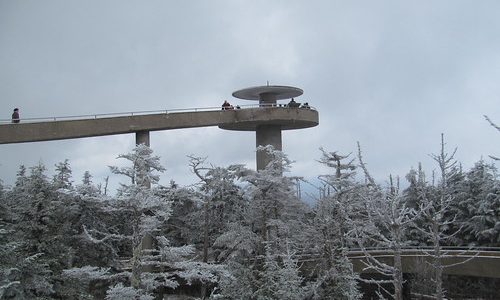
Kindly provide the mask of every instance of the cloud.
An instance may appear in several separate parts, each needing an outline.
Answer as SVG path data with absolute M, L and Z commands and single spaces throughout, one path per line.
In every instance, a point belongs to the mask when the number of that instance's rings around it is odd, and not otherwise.
M 159 1 L 89 1 L 81 2 L 51 0 L 45 1 L 0 2 L 0 96 L 5 118 L 9 118 L 13 107 L 21 107 L 21 117 L 57 116 L 219 106 L 225 98 L 236 104 L 247 104 L 252 102 L 232 98 L 231 93 L 238 89 L 267 83 L 297 86 L 306 91 L 299 101 L 308 102 L 320 111 L 320 125 L 314 128 L 285 132 L 283 144 L 291 159 L 296 160 L 294 174 L 313 178 L 323 171 L 316 161 L 320 157 L 319 147 L 344 153 L 355 152 L 357 140 L 361 142 L 366 160 L 375 176 L 383 180 L 389 173 L 403 175 L 421 160 L 429 171 L 434 168 L 428 154 L 439 150 L 440 134 L 445 133 L 449 148 L 458 147 L 457 158 L 467 167 L 486 155 L 500 153 L 500 138 L 481 116 L 487 114 L 499 123 L 498 103 L 500 71 L 498 2 L 492 1 L 474 3 L 467 1 L 421 1 L 417 3 L 386 1 L 311 1 L 194 1 L 178 3 Z M 186 155 L 208 156 L 208 161 L 216 165 L 244 163 L 253 168 L 255 138 L 252 133 L 223 131 L 215 127 L 150 133 L 152 146 L 167 168 L 163 181 L 175 180 L 186 184 L 195 179 L 189 170 Z M 134 135 L 0 146 L 0 178 L 11 184 L 19 164 L 34 165 L 41 159 L 50 169 L 56 163 L 69 157 L 77 181 L 88 168 L 97 179 L 109 175 L 108 166 L 118 154 L 130 151 L 134 143 Z

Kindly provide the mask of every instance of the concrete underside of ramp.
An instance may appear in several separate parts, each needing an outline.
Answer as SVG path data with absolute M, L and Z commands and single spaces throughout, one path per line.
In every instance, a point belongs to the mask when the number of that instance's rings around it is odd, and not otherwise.
M 268 125 L 280 125 L 282 130 L 299 129 L 317 126 L 319 122 L 318 111 L 310 109 L 275 107 L 267 108 L 252 108 L 228 110 L 168 113 L 96 118 L 88 119 L 24 123 L 0 125 L 0 144 L 31 142 L 89 137 L 152 131 L 213 126 L 218 126 L 222 129 L 244 131 L 251 131 L 256 130 L 257 126 Z
M 447 266 L 443 270 L 443 274 L 495 278 L 500 278 L 500 253 L 487 251 L 469 251 L 463 252 L 457 251 L 454 253 L 450 253 L 442 257 L 442 265 Z M 404 273 L 422 273 L 431 272 L 432 268 L 430 265 L 433 264 L 433 257 L 424 254 L 420 251 L 407 251 L 402 256 L 402 265 Z M 362 262 L 367 260 L 363 255 L 349 254 L 349 258 L 353 265 L 354 270 L 359 273 L 374 273 L 374 269 L 366 269 L 366 265 Z M 392 265 L 393 263 L 393 256 L 389 254 L 376 253 L 371 254 L 380 261 Z

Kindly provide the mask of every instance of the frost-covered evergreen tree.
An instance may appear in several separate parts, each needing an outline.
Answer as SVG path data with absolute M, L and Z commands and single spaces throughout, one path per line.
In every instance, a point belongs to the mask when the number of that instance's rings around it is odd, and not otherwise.
M 123 242 L 128 241 L 130 250 L 128 264 L 130 271 L 126 268 L 114 273 L 111 269 L 101 269 L 88 266 L 66 270 L 66 274 L 70 277 L 85 280 L 93 279 L 119 282 L 109 288 L 106 298 L 111 299 L 141 297 L 141 299 L 148 299 L 161 288 L 174 289 L 179 286 L 178 278 L 182 278 L 189 284 L 196 282 L 217 282 L 219 274 L 226 272 L 219 266 L 195 262 L 187 260 L 194 252 L 194 248 L 190 245 L 185 246 L 173 247 L 167 238 L 158 234 L 170 215 L 171 211 L 171 202 L 161 197 L 156 188 L 159 178 L 157 171 L 161 172 L 165 169 L 159 164 L 159 156 L 152 156 L 152 150 L 144 145 L 138 145 L 131 153 L 120 155 L 119 158 L 125 158 L 132 163 L 132 167 L 110 167 L 113 173 L 127 176 L 131 180 L 131 184 L 122 184 L 120 188 L 116 199 L 110 199 L 108 209 L 122 216 L 122 221 L 126 220 L 126 226 L 123 231 L 115 232 L 111 231 L 103 232 L 90 227 L 85 227 L 85 233 L 88 239 L 97 244 L 109 241 Z M 152 243 L 145 246 L 145 241 Z
M 500 245 L 500 183 L 497 172 L 495 167 L 480 160 L 465 175 L 465 179 L 460 182 L 459 191 L 455 197 L 453 204 L 452 209 L 456 214 L 456 223 L 451 225 L 453 229 L 463 228 L 458 236 L 463 243 L 470 245 L 495 247 Z
M 358 158 L 368 184 L 366 187 L 365 192 L 361 194 L 366 204 L 365 209 L 365 217 L 364 222 L 355 226 L 356 241 L 366 257 L 365 265 L 365 269 L 371 269 L 385 276 L 388 280 L 366 280 L 367 282 L 377 284 L 381 290 L 394 299 L 399 300 L 403 300 L 403 280 L 402 257 L 402 250 L 408 243 L 406 238 L 417 214 L 413 209 L 407 207 L 406 203 L 399 191 L 399 180 L 393 181 L 392 176 L 389 177 L 389 186 L 385 189 L 378 186 L 369 173 L 362 157 L 360 148 L 358 143 Z M 366 248 L 370 246 L 374 246 L 389 249 L 394 259 L 392 264 L 386 263 L 370 254 Z M 383 283 L 391 283 L 394 289 L 392 292 L 384 288 Z
M 246 170 L 242 173 L 241 180 L 247 184 L 245 192 L 250 201 L 249 218 L 253 230 L 261 236 L 262 241 L 269 242 L 274 242 L 282 246 L 281 251 L 284 252 L 286 248 L 283 242 L 287 240 L 287 245 L 293 248 L 301 244 L 304 244 L 308 238 L 302 233 L 308 232 L 305 216 L 308 209 L 306 205 L 297 198 L 295 191 L 295 178 L 282 175 L 290 171 L 292 161 L 282 152 L 268 145 L 264 147 L 259 146 L 257 151 L 266 151 L 271 159 L 267 166 L 262 170 L 256 171 L 250 170 Z M 264 253 L 262 247 L 259 253 Z
M 13 227 L 13 224 L 15 218 L 7 202 L 6 195 L 1 179 L 0 181 L 0 267 L 0 299 L 11 298 L 22 295 L 21 281 L 19 281 L 17 276 L 18 270 L 15 266 L 19 257 L 18 248 L 19 250 L 20 243 L 11 237 L 16 233 Z
M 290 280 L 287 286 L 299 276 L 296 262 L 291 255 L 287 257 L 291 260 L 284 259 L 288 253 L 292 253 L 305 244 L 308 238 L 307 234 L 311 232 L 306 221 L 306 206 L 298 199 L 294 190 L 295 179 L 282 175 L 289 171 L 291 162 L 285 154 L 268 146 L 259 148 L 259 151 L 268 151 L 268 156 L 272 158 L 264 170 L 255 171 L 243 168 L 238 168 L 240 179 L 244 184 L 244 195 L 247 200 L 248 206 L 237 206 L 244 208 L 243 213 L 227 226 L 227 230 L 215 240 L 214 246 L 222 250 L 219 257 L 225 257 L 225 261 L 232 276 L 222 278 L 219 287 L 212 297 L 219 299 L 267 299 L 289 299 L 276 296 L 284 291 L 282 286 L 271 286 L 263 281 L 261 276 L 270 276 L 275 282 L 285 278 L 277 279 L 284 273 L 289 272 Z M 297 289 L 302 291 L 302 285 Z M 267 260 L 267 265 L 262 262 Z
M 25 166 L 23 165 L 21 165 L 16 175 L 18 175 L 16 177 L 15 186 L 18 192 L 23 191 L 28 179 L 26 172 L 27 170 Z
M 82 183 L 75 186 L 76 189 L 79 194 L 85 196 L 96 197 L 100 195 L 100 191 L 99 187 L 95 185 L 92 181 L 92 176 L 89 171 L 85 171 L 82 179 Z
M 322 154 L 320 162 L 333 170 L 333 174 L 321 175 L 320 179 L 330 192 L 325 194 L 318 202 L 315 208 L 315 216 L 314 221 L 316 250 L 321 254 L 321 260 L 318 264 L 317 270 L 318 274 L 311 293 L 313 299 L 360 299 L 361 295 L 357 286 L 358 277 L 353 271 L 351 264 L 346 257 L 347 249 L 353 242 L 349 235 L 352 228 L 352 220 L 357 218 L 362 206 L 359 195 L 360 186 L 355 179 L 355 166 L 352 160 L 345 162 L 349 155 L 341 155 L 336 152 L 329 152 L 321 148 Z
M 407 207 L 418 211 L 420 207 L 424 207 L 427 200 L 434 192 L 433 187 L 428 184 L 425 174 L 420 163 L 419 162 L 417 170 L 411 169 L 406 176 L 406 179 L 410 185 L 403 191 L 403 196 Z M 425 219 L 421 214 L 417 214 L 414 220 L 414 226 L 410 228 L 406 238 L 411 245 L 427 246 L 428 242 L 427 237 L 418 229 L 425 225 Z
M 57 189 L 70 189 L 72 188 L 72 184 L 71 180 L 72 172 L 68 159 L 63 160 L 65 161 L 59 163 L 55 165 L 55 174 L 53 177 L 53 183 Z
M 296 259 L 293 259 L 292 254 L 289 250 L 281 255 L 275 253 L 270 244 L 266 245 L 266 248 L 264 263 L 257 277 L 257 289 L 254 293 L 252 299 L 261 300 L 275 300 L 273 299 L 299 300 L 304 299 L 307 292 L 306 288 L 302 285 L 303 279 L 299 274 L 299 267 Z
M 340 256 L 335 256 L 332 260 L 332 267 L 328 269 L 323 270 L 320 277 L 312 283 L 309 289 L 307 299 L 321 300 L 326 299 L 336 300 L 339 299 L 362 299 L 363 295 L 358 284 L 360 278 L 353 270 L 352 264 L 344 254 Z
M 485 118 L 489 124 L 497 130 L 500 131 L 500 126 L 499 126 L 491 120 L 488 116 L 484 115 Z M 498 161 L 499 159 L 500 161 L 500 158 L 495 156 L 490 155 L 491 158 Z
M 210 258 L 215 260 L 224 259 L 218 255 L 224 249 L 218 249 L 214 252 L 213 245 L 216 239 L 230 228 L 230 224 L 240 222 L 244 217 L 244 213 L 248 204 L 242 195 L 241 188 L 236 185 L 237 176 L 241 172 L 242 166 L 238 165 L 234 165 L 227 168 L 208 166 L 205 165 L 205 159 L 191 156 L 190 159 L 190 165 L 193 172 L 200 180 L 198 195 L 201 200 L 200 209 L 193 212 L 193 222 L 198 225 L 196 232 L 202 233 L 203 249 L 203 261 L 207 262 Z
M 168 186 L 159 186 L 156 191 L 158 196 L 164 199 L 168 199 L 171 203 L 171 215 L 162 230 L 161 234 L 169 237 L 172 246 L 177 246 L 189 244 L 194 244 L 200 240 L 199 238 L 200 234 L 197 230 L 196 224 L 200 221 L 193 216 L 193 212 L 199 211 L 200 202 L 199 195 L 190 187 L 181 187 L 172 180 Z
M 400 194 L 398 185 L 393 183 L 391 177 L 391 181 L 388 190 L 383 192 L 383 194 L 375 193 L 367 198 L 367 217 L 365 227 L 358 231 L 357 242 L 367 258 L 365 269 L 371 269 L 389 278 L 387 281 L 376 281 L 367 280 L 371 283 L 391 283 L 395 289 L 391 294 L 394 299 L 403 300 L 403 282 L 402 251 L 408 243 L 405 238 L 413 222 L 416 213 L 411 209 L 407 208 L 403 198 Z M 382 261 L 371 255 L 366 249 L 368 245 L 375 245 L 383 249 L 390 249 L 391 254 L 394 258 L 393 263 L 389 264 Z M 383 285 L 378 285 L 382 289 Z
M 45 174 L 45 166 L 40 163 L 36 166 L 31 168 L 31 174 L 26 177 L 24 166 L 19 172 L 16 186 L 6 194 L 6 202 L 9 206 L 12 213 L 10 238 L 12 242 L 10 257 L 16 261 L 3 264 L 8 272 L 10 278 L 19 283 L 18 288 L 13 292 L 16 297 L 21 299 L 25 298 L 29 299 L 60 296 L 63 289 L 60 284 L 62 280 L 61 274 L 62 270 L 71 264 L 73 250 L 66 244 L 67 236 L 61 222 L 67 212 L 67 208 L 58 198 L 53 186 L 48 180 Z
M 435 295 L 436 299 L 443 299 L 445 292 L 443 286 L 443 270 L 453 265 L 444 265 L 443 258 L 447 252 L 443 250 L 443 246 L 456 240 L 455 236 L 462 230 L 462 225 L 458 228 L 454 227 L 457 219 L 457 213 L 453 210 L 457 197 L 457 187 L 463 176 L 457 162 L 454 158 L 456 148 L 452 154 L 446 153 L 445 146 L 444 137 L 442 134 L 441 139 L 441 148 L 439 154 L 431 156 L 439 166 L 439 180 L 431 193 L 421 193 L 422 202 L 419 209 L 419 214 L 424 222 L 415 227 L 432 247 L 433 249 L 426 254 L 432 258 L 432 267 L 434 271 Z
M 254 299 L 258 300 L 267 299 L 305 299 L 309 297 L 309 286 L 305 284 L 305 280 L 299 272 L 300 267 L 298 261 L 290 251 L 282 253 L 272 249 L 270 244 L 266 242 L 265 251 L 265 255 L 252 259 L 252 265 L 243 264 L 233 260 L 228 261 L 228 267 L 231 275 L 222 277 L 219 283 L 218 288 L 211 296 L 211 299 Z

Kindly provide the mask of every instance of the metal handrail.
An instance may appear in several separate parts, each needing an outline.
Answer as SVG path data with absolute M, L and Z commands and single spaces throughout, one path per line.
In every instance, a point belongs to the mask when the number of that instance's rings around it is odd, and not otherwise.
M 76 115 L 52 117 L 23 118 L 20 120 L 24 123 L 56 122 L 59 121 L 84 120 L 103 118 L 116 117 L 137 116 L 155 114 L 160 114 L 194 112 L 219 111 L 222 107 L 218 106 L 216 107 L 181 108 L 175 109 L 151 110 L 130 112 L 108 113 L 81 115 Z M 234 109 L 257 108 L 291 108 L 284 104 L 274 104 L 268 105 L 264 104 L 252 104 L 248 105 L 240 105 L 234 106 Z M 0 119 L 0 125 L 5 124 L 10 124 L 12 120 L 10 119 Z M 314 107 L 310 106 L 306 109 L 316 110 Z M 233 109 L 227 109 L 230 111 Z
M 500 259 L 500 247 L 482 247 L 472 248 L 456 246 L 450 246 L 441 248 L 441 253 L 447 252 L 449 253 L 442 256 L 447 257 L 470 257 L 472 256 L 480 258 L 485 258 Z M 433 247 L 424 246 L 426 247 L 406 247 L 401 250 L 401 257 L 413 257 L 418 256 L 427 257 L 429 252 Z M 302 262 L 307 261 L 313 261 L 318 259 L 321 255 L 319 252 L 303 252 L 299 251 L 292 256 Z M 366 248 L 366 251 L 377 257 L 393 257 L 393 250 L 385 248 L 379 248 L 376 247 L 372 248 Z M 360 248 L 347 248 L 347 256 L 353 259 L 357 259 L 366 257 Z M 478 252 L 485 254 L 488 253 L 495 253 L 494 256 L 477 255 Z M 257 259 L 264 259 L 266 256 L 260 255 L 254 258 Z M 475 254 L 467 254 L 462 252 L 475 252 Z M 460 252 L 461 255 L 457 255 L 457 252 Z M 422 255 L 417 253 L 422 252 Z
M 473 246 L 467 247 L 469 246 L 442 246 L 439 248 L 443 251 L 451 250 L 462 251 L 487 251 L 500 252 L 500 247 L 491 247 Z M 425 250 L 432 250 L 435 248 L 432 246 L 405 246 L 400 249 L 404 251 Z M 371 251 L 386 251 L 390 252 L 394 250 L 382 247 L 367 247 L 366 250 Z M 349 248 L 349 252 L 363 251 L 361 248 Z

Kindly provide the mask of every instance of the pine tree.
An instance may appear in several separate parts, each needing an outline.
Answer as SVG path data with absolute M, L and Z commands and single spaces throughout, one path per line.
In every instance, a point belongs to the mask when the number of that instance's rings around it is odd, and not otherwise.
M 201 239 L 203 242 L 203 261 L 207 262 L 209 258 L 209 252 L 212 252 L 212 246 L 215 240 L 227 229 L 227 225 L 242 218 L 241 214 L 245 204 L 240 189 L 236 184 L 237 176 L 242 166 L 237 165 L 226 168 L 210 166 L 205 165 L 206 158 L 190 156 L 190 166 L 192 171 L 200 179 L 198 194 L 201 201 L 201 207 L 192 214 L 196 223 L 198 228 L 197 232 L 203 233 Z M 217 259 L 216 256 L 211 259 Z
M 434 191 L 433 187 L 428 184 L 426 177 L 421 164 L 419 162 L 417 170 L 411 169 L 406 176 L 409 186 L 403 191 L 403 195 L 406 206 L 411 209 L 418 211 L 424 204 Z M 414 220 L 415 226 L 410 228 L 406 238 L 411 245 L 421 245 L 425 246 L 428 245 L 427 237 L 419 230 L 426 222 L 422 215 L 417 214 Z
M 289 171 L 291 162 L 285 154 L 268 146 L 259 148 L 259 151 L 266 151 L 271 159 L 265 169 L 257 171 L 251 170 L 241 167 L 236 168 L 238 176 L 245 186 L 243 188 L 247 205 L 237 206 L 237 217 L 232 218 L 233 222 L 226 226 L 227 230 L 215 240 L 214 247 L 221 250 L 219 257 L 223 257 L 232 276 L 222 277 L 219 287 L 212 295 L 213 299 L 302 299 L 305 292 L 302 286 L 303 279 L 299 275 L 297 262 L 290 253 L 295 253 L 300 246 L 305 244 L 310 232 L 306 219 L 306 206 L 298 199 L 294 190 L 296 179 L 282 175 Z M 296 297 L 289 294 L 292 290 Z M 267 281 L 272 279 L 273 284 Z
M 7 193 L 4 189 L 2 181 L 0 179 L 0 267 L 0 299 L 11 298 L 22 295 L 22 289 L 18 274 L 19 270 L 16 265 L 20 257 L 19 250 L 20 242 L 12 238 L 15 234 L 15 230 L 13 224 L 16 218 L 7 202 Z
M 352 220 L 357 218 L 362 206 L 358 194 L 360 186 L 355 180 L 355 167 L 353 160 L 345 161 L 350 155 L 341 155 L 336 152 L 328 152 L 321 148 L 322 156 L 319 162 L 333 169 L 333 174 L 323 175 L 319 177 L 330 192 L 322 197 L 316 205 L 314 223 L 316 234 L 316 245 L 320 245 L 318 250 L 321 255 L 321 260 L 318 264 L 318 274 L 311 293 L 313 299 L 360 299 L 361 295 L 358 289 L 357 282 L 358 277 L 353 271 L 352 266 L 346 257 L 347 247 L 352 246 L 352 239 L 349 238 L 349 234 L 352 229 Z
M 61 162 L 55 165 L 55 174 L 53 177 L 53 183 L 57 189 L 70 189 L 72 188 L 72 184 L 71 180 L 72 172 L 68 159 L 65 159 L 64 162 Z
M 14 241 L 10 255 L 16 260 L 14 265 L 7 263 L 6 267 L 15 280 L 20 283 L 15 292 L 15 297 L 23 298 L 50 297 L 60 295 L 61 271 L 71 263 L 73 250 L 67 246 L 64 226 L 61 226 L 61 216 L 65 216 L 67 211 L 45 175 L 45 166 L 40 163 L 31 168 L 31 174 L 27 177 L 23 166 L 18 174 L 17 184 L 12 191 L 7 193 L 10 210 L 15 217 L 11 224 L 12 231 L 11 240 Z
M 148 299 L 152 293 L 158 293 L 158 288 L 165 288 L 174 289 L 179 286 L 178 278 L 182 278 L 189 284 L 195 281 L 211 283 L 218 281 L 218 274 L 225 272 L 220 266 L 206 264 L 187 260 L 194 252 L 194 248 L 190 245 L 185 246 L 173 247 L 167 238 L 158 234 L 170 216 L 171 210 L 171 202 L 167 199 L 162 198 L 156 188 L 160 176 L 154 172 L 165 170 L 159 163 L 159 157 L 152 154 L 152 150 L 144 145 L 139 145 L 130 153 L 118 156 L 132 162 L 132 167 L 111 167 L 112 173 L 124 175 L 131 180 L 131 184 L 121 184 L 118 194 L 117 199 L 109 199 L 109 209 L 127 219 L 125 230 L 116 232 L 110 231 L 104 232 L 85 226 L 84 232 L 88 239 L 97 244 L 110 241 L 121 243 L 125 241 L 129 242 L 130 259 L 128 263 L 131 271 L 122 270 L 118 272 L 114 272 L 86 266 L 65 270 L 68 276 L 82 279 L 117 280 L 123 284 L 113 286 L 108 290 L 107 299 L 113 299 L 120 297 L 135 297 L 140 294 L 143 299 Z M 152 237 L 151 244 L 145 245 L 148 237 Z
M 177 246 L 189 244 L 195 244 L 200 241 L 198 227 L 195 225 L 201 221 L 195 217 L 193 212 L 198 212 L 200 209 L 200 202 L 199 195 L 190 187 L 181 187 L 172 180 L 168 186 L 159 186 L 156 191 L 157 195 L 162 198 L 171 201 L 171 214 L 162 230 L 161 234 L 169 237 L 172 246 Z
M 270 300 L 274 299 L 295 300 L 303 300 L 307 292 L 305 288 L 301 285 L 304 279 L 299 275 L 299 268 L 296 260 L 292 258 L 292 254 L 289 249 L 284 253 L 275 253 L 270 243 L 266 245 L 264 262 L 262 268 L 259 272 L 258 281 L 258 287 L 252 298 L 258 300 Z
M 500 131 L 500 126 L 499 126 L 492 121 L 488 116 L 484 115 L 485 118 L 489 124 L 497 130 Z M 500 158 L 498 157 L 497 157 L 490 155 L 491 158 L 498 161 L 499 159 L 500 161 Z
M 456 220 L 462 229 L 459 237 L 468 245 L 496 247 L 500 245 L 500 185 L 496 168 L 492 165 L 487 164 L 482 160 L 476 163 L 472 169 L 465 174 L 465 178 L 460 184 L 459 188 L 460 192 L 456 196 L 456 200 L 453 204 L 453 209 L 456 213 Z M 455 225 L 453 228 L 458 229 Z
M 460 182 L 464 177 L 454 157 L 456 149 L 450 154 L 446 152 L 445 148 L 444 135 L 441 135 L 441 148 L 439 154 L 430 155 L 438 164 L 440 175 L 439 180 L 430 193 L 421 195 L 422 201 L 421 205 L 419 209 L 419 213 L 424 221 L 423 224 L 417 224 L 416 229 L 420 231 L 425 239 L 429 242 L 433 249 L 426 254 L 432 258 L 432 267 L 434 271 L 435 297 L 440 300 L 444 298 L 443 277 L 443 270 L 456 264 L 446 266 L 443 262 L 443 256 L 447 253 L 443 250 L 443 246 L 455 240 L 455 235 L 461 231 L 461 227 L 457 228 L 453 226 L 457 218 L 457 213 L 453 208 L 455 204 L 457 196 L 457 188 Z
M 89 171 L 85 171 L 82 179 L 82 183 L 78 185 L 76 185 L 76 189 L 79 194 L 85 196 L 96 197 L 100 195 L 100 189 L 92 183 L 92 176 Z
M 259 146 L 259 151 L 266 151 L 271 159 L 265 169 L 257 171 L 249 170 L 244 170 L 241 175 L 241 180 L 248 184 L 245 190 L 246 197 L 248 197 L 250 205 L 248 215 L 253 231 L 259 234 L 263 242 L 275 242 L 276 245 L 281 244 L 281 251 L 286 251 L 283 242 L 286 241 L 294 247 L 304 242 L 307 238 L 303 233 L 308 231 L 305 219 L 307 208 L 305 204 L 298 199 L 294 190 L 296 178 L 282 175 L 290 171 L 292 162 L 283 152 L 279 151 L 268 145 L 265 147 Z M 263 254 L 263 247 L 260 247 L 259 253 Z
M 406 237 L 410 229 L 414 222 L 417 212 L 406 206 L 406 202 L 399 191 L 399 178 L 395 183 L 391 175 L 389 178 L 389 184 L 387 188 L 383 189 L 377 185 L 369 173 L 365 164 L 362 158 L 360 147 L 358 143 L 358 157 L 361 167 L 365 174 L 365 178 L 368 183 L 365 188 L 364 192 L 359 194 L 363 197 L 366 204 L 364 213 L 365 217 L 362 223 L 354 224 L 354 232 L 356 237 L 356 241 L 366 257 L 365 268 L 373 270 L 388 278 L 387 280 L 364 280 L 369 283 L 374 283 L 378 285 L 380 290 L 398 300 L 403 299 L 403 280 L 402 257 L 402 250 L 408 243 Z M 392 264 L 388 264 L 373 256 L 366 250 L 368 246 L 380 247 L 384 249 L 390 249 L 392 255 L 394 259 Z M 394 289 L 392 292 L 384 288 L 383 284 L 391 283 Z
M 21 165 L 18 170 L 15 183 L 15 187 L 18 192 L 22 192 L 24 189 L 28 180 L 26 173 L 26 167 L 23 165 Z

